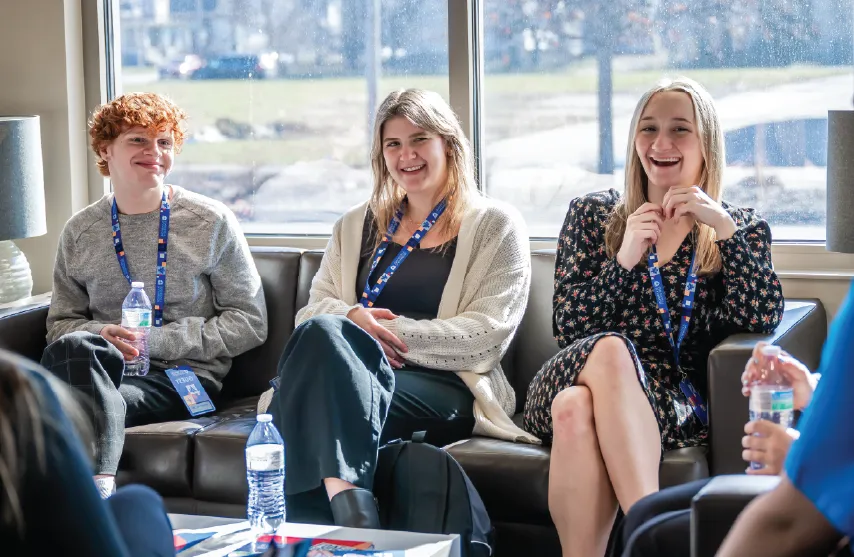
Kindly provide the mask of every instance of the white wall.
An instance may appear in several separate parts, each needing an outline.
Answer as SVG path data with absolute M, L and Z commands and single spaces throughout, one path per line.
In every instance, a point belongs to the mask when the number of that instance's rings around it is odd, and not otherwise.
M 0 6 L 0 115 L 40 115 L 41 125 L 48 233 L 41 237 L 16 241 L 30 260 L 34 277 L 34 294 L 51 290 L 52 265 L 60 232 L 68 217 L 88 204 L 86 141 L 86 111 L 84 99 L 83 53 L 81 27 L 81 0 L 1 0 Z
M 824 305 L 828 315 L 828 323 L 832 320 L 846 296 L 851 284 L 851 279 L 806 278 L 790 279 L 783 278 L 782 282 L 784 297 L 789 298 L 819 298 Z

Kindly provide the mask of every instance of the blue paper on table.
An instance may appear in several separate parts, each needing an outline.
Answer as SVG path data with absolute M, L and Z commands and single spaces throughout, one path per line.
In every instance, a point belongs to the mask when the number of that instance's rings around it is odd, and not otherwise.
M 192 416 L 196 416 L 214 411 L 215 407 L 210 398 L 200 383 L 194 372 L 189 367 L 183 366 L 165 370 L 165 371 L 171 382 Z

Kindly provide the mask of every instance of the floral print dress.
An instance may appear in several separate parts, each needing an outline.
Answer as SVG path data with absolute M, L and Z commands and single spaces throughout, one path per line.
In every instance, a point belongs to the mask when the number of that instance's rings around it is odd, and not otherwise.
M 657 310 L 645 257 L 640 266 L 628 271 L 605 253 L 605 226 L 611 212 L 621 199 L 617 191 L 609 190 L 574 199 L 571 203 L 558 244 L 553 305 L 553 330 L 561 350 L 543 366 L 530 384 L 524 414 L 524 428 L 547 443 L 552 439 L 551 403 L 560 391 L 574 384 L 596 342 L 604 336 L 613 335 L 623 339 L 634 358 L 637 374 L 659 424 L 662 450 L 701 445 L 707 438 L 707 429 L 694 414 L 679 386 L 682 377 L 673 360 L 673 352 Z M 703 398 L 707 399 L 706 363 L 711 349 L 731 334 L 742 332 L 769 333 L 777 327 L 783 315 L 783 297 L 780 283 L 772 268 L 770 227 L 750 209 L 743 209 L 722 203 L 739 228 L 731 238 L 716 242 L 722 256 L 722 269 L 714 275 L 698 277 L 694 308 L 687 334 L 680 348 L 680 366 Z M 691 260 L 693 241 L 690 233 L 672 258 L 660 268 L 671 320 L 678 331 L 683 292 Z

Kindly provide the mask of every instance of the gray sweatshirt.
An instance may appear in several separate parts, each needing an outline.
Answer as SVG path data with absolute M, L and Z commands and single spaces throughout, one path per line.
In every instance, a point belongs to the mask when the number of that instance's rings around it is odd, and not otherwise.
M 150 329 L 149 348 L 152 368 L 163 369 L 185 365 L 220 386 L 234 357 L 264 342 L 267 335 L 267 316 L 261 281 L 246 241 L 234 214 L 220 202 L 173 185 L 169 234 L 164 317 L 164 326 Z M 71 217 L 61 234 L 54 271 L 52 299 L 47 321 L 47 342 L 51 343 L 65 334 L 80 330 L 98 334 L 105 324 L 121 324 L 121 304 L 131 288 L 120 268 L 113 245 L 110 214 L 113 196 L 109 194 Z M 151 213 L 118 216 L 131 278 L 145 283 L 145 290 L 153 305 L 159 217 L 159 209 Z

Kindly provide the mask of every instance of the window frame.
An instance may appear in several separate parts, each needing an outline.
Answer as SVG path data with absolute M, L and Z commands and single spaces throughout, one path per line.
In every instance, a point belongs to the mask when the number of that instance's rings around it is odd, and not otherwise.
M 447 0 L 448 11 L 449 71 L 449 98 L 471 143 L 475 155 L 479 189 L 485 189 L 479 178 L 483 175 L 482 149 L 483 109 L 482 97 L 483 79 L 483 45 L 482 0 Z M 116 55 L 121 49 L 121 36 L 117 17 L 120 7 L 119 0 L 101 0 L 97 2 L 82 2 L 84 59 L 84 70 L 86 86 L 86 104 L 88 112 L 115 95 L 121 76 L 121 67 L 116 62 Z M 772 248 L 773 259 L 779 276 L 784 279 L 807 279 L 846 280 L 854 278 L 854 254 L 831 253 L 826 250 L 824 242 L 787 241 L 774 241 Z M 254 246 L 274 246 L 307 249 L 324 249 L 330 235 L 316 234 L 246 234 L 247 241 Z M 109 191 L 109 180 L 103 178 L 95 171 L 90 171 L 89 190 L 89 201 L 93 202 Z M 530 237 L 530 245 L 533 250 L 556 248 L 557 230 L 554 237 Z M 94 155 L 88 150 L 88 167 L 94 169 Z

